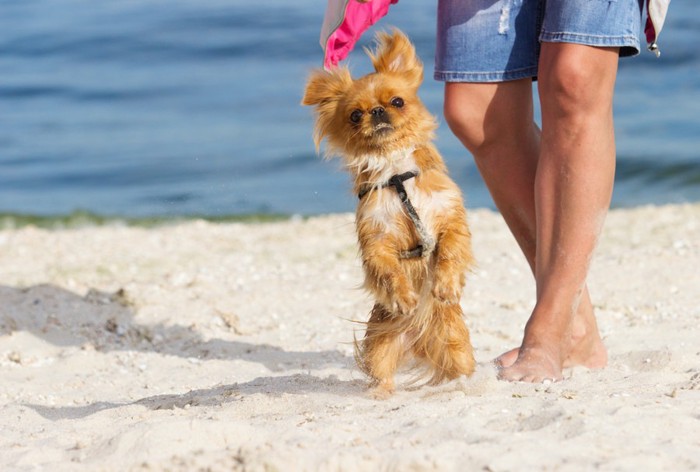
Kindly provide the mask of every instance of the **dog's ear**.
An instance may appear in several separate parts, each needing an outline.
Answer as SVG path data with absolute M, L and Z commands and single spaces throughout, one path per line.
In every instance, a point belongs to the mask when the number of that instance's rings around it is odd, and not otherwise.
M 317 119 L 314 134 L 314 142 L 318 153 L 321 141 L 328 133 L 332 125 L 338 106 L 339 100 L 348 92 L 352 85 L 352 78 L 349 70 L 345 67 L 339 67 L 328 71 L 321 69 L 314 71 L 311 75 L 307 83 L 301 105 L 316 106 Z
M 352 79 L 347 67 L 339 67 L 328 71 L 321 69 L 315 70 L 308 79 L 301 105 L 318 106 L 328 103 L 337 102 L 340 97 L 347 92 L 352 84 Z
M 423 80 L 423 66 L 416 54 L 415 49 L 406 35 L 397 29 L 394 29 L 391 34 L 384 32 L 377 33 L 377 46 L 374 52 L 368 52 L 375 69 L 379 73 L 387 73 L 400 74 L 407 78 L 416 89 Z

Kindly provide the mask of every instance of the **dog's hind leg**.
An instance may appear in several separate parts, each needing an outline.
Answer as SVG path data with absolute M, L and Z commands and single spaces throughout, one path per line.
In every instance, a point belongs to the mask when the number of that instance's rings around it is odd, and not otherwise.
M 374 307 L 367 325 L 365 336 L 361 342 L 355 341 L 355 357 L 359 368 L 372 379 L 373 395 L 379 398 L 386 398 L 394 392 L 394 376 L 405 354 L 405 348 L 401 340 L 401 332 L 397 329 L 397 323 L 393 320 L 390 312 L 377 302 Z
M 469 332 L 464 322 L 460 305 L 455 303 L 449 304 L 435 303 L 434 313 L 429 322 L 429 326 L 422 333 L 420 337 L 416 342 L 414 348 L 416 355 L 426 361 L 432 373 L 429 383 L 434 385 L 446 380 L 451 380 L 462 375 L 470 375 L 474 372 L 475 362 Z

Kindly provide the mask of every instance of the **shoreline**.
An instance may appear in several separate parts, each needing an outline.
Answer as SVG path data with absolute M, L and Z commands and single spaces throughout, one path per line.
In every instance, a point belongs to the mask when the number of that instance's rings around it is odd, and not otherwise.
M 283 221 L 301 217 L 297 215 L 292 215 L 269 213 L 234 214 L 226 215 L 182 215 L 166 216 L 162 215 L 140 216 L 103 215 L 98 213 L 81 210 L 76 210 L 70 213 L 51 215 L 41 215 L 28 213 L 0 212 L 0 231 L 33 226 L 45 229 L 62 229 L 119 225 L 138 227 L 154 228 L 160 226 L 178 224 L 199 220 L 215 223 L 261 223 Z
M 564 382 L 541 385 L 499 382 L 490 360 L 518 343 L 534 297 L 530 271 L 498 213 L 483 209 L 468 210 L 477 265 L 468 276 L 462 303 L 478 363 L 476 374 L 440 386 L 402 389 L 386 401 L 371 400 L 352 356 L 353 320 L 363 320 L 373 303 L 359 288 L 362 281 L 355 240 L 354 216 L 348 213 L 288 219 L 264 223 L 210 222 L 196 219 L 152 226 L 116 224 L 45 229 L 32 225 L 0 230 L 0 374 L 4 380 L 0 398 L 0 470 L 377 470 L 593 470 L 687 470 L 700 467 L 699 444 L 700 356 L 696 342 L 700 323 L 700 203 L 612 209 L 591 266 L 589 287 L 611 363 L 603 370 L 572 369 Z
M 9 211 L 0 211 L 0 231 L 18 229 L 30 226 L 52 230 L 107 226 L 120 226 L 154 228 L 171 225 L 185 224 L 192 221 L 203 221 L 213 223 L 248 223 L 252 224 L 274 222 L 283 222 L 293 220 L 306 220 L 354 213 L 354 211 L 327 212 L 321 213 L 271 213 L 267 212 L 245 213 L 215 214 L 178 214 L 168 215 L 162 214 L 131 216 L 116 214 L 104 214 L 88 210 L 76 209 L 67 213 L 47 214 L 29 213 Z M 639 208 L 656 208 L 700 205 L 700 201 L 689 201 L 672 203 L 619 205 L 611 207 L 611 211 L 624 210 L 633 210 Z M 472 207 L 467 203 L 466 207 L 468 211 L 487 211 L 498 213 L 496 209 L 488 206 Z

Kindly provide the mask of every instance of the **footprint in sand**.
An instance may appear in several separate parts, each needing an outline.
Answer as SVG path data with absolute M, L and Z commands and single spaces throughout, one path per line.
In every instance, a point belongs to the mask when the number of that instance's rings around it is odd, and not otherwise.
M 647 351 L 635 351 L 623 354 L 619 356 L 615 359 L 615 363 L 625 366 L 634 371 L 647 372 L 659 371 L 665 368 L 671 362 L 672 356 L 669 351 L 661 350 L 649 350 Z
M 581 418 L 566 414 L 564 410 L 559 408 L 553 408 L 540 411 L 530 415 L 521 414 L 504 419 L 493 420 L 486 424 L 486 428 L 500 432 L 522 432 L 535 431 L 547 428 L 557 431 L 558 436 L 568 439 L 579 435 L 583 433 L 585 429 L 585 424 Z
M 690 371 L 691 376 L 688 382 L 680 388 L 686 390 L 700 390 L 700 371 L 694 370 Z

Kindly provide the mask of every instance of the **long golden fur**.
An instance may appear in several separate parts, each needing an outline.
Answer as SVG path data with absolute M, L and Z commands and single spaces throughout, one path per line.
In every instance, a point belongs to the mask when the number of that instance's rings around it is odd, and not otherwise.
M 460 190 L 449 177 L 442 158 L 432 143 L 436 122 L 416 95 L 423 78 L 423 67 L 407 37 L 396 29 L 393 33 L 378 33 L 376 50 L 368 53 L 376 71 L 354 81 L 346 67 L 336 68 L 331 71 L 317 70 L 311 75 L 301 104 L 315 106 L 316 119 L 314 138 L 318 150 L 323 139 L 327 141 L 326 155 L 341 156 L 353 178 L 355 194 L 364 194 L 357 207 L 356 225 L 365 277 L 365 288 L 376 297 L 363 340 L 355 342 L 357 366 L 372 379 L 376 394 L 383 396 L 393 392 L 395 372 L 411 360 L 428 370 L 431 384 L 473 373 L 474 361 L 469 335 L 459 303 L 465 281 L 465 274 L 472 262 L 470 235 Z M 402 253 L 425 242 L 393 187 L 385 186 L 390 177 L 410 171 L 417 172 L 417 176 L 405 181 L 406 192 L 435 247 L 418 257 L 403 258 Z

